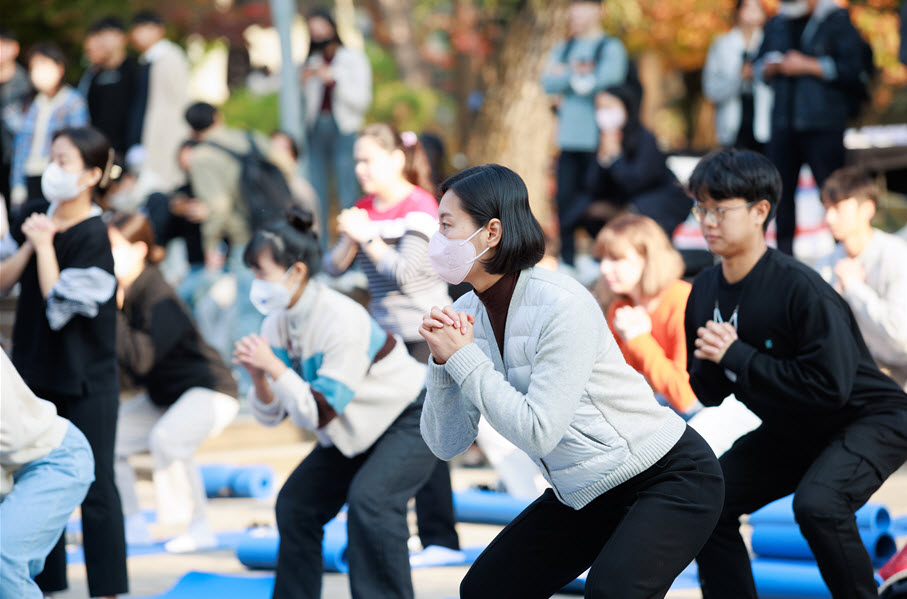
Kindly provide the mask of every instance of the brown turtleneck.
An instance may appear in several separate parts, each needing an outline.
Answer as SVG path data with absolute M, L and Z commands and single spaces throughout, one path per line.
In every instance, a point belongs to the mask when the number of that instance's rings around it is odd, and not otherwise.
M 506 274 L 494 284 L 483 292 L 475 292 L 485 308 L 502 358 L 504 349 L 504 337 L 507 315 L 511 299 L 520 274 L 518 271 Z

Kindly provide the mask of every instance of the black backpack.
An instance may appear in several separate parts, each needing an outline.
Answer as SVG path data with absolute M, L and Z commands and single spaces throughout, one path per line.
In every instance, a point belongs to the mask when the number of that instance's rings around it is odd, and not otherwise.
M 249 153 L 243 154 L 215 142 L 207 141 L 203 143 L 227 153 L 240 163 L 240 195 L 248 211 L 250 225 L 253 231 L 275 222 L 285 220 L 287 215 L 287 211 L 294 203 L 292 194 L 286 179 L 280 169 L 266 158 L 258 148 L 250 131 L 247 136 L 250 147 Z

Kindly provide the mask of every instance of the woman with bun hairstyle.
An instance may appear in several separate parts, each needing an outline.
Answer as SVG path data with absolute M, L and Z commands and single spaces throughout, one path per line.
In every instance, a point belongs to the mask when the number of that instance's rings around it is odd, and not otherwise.
M 95 479 L 83 503 L 81 513 L 89 593 L 93 597 L 111 597 L 128 591 L 122 510 L 114 476 L 114 449 L 118 404 L 118 370 L 116 350 L 116 282 L 110 244 L 100 208 L 93 203 L 93 194 L 107 185 L 114 153 L 104 135 L 92 127 L 64 128 L 54 133 L 50 149 L 50 162 L 40 179 L 44 198 L 24 205 L 20 224 L 13 233 L 20 248 L 0 266 L 0 290 L 5 291 L 18 281 L 20 286 L 13 336 L 13 363 L 33 393 L 54 403 L 60 416 L 67 418 L 86 436 L 95 458 Z M 35 579 L 46 594 L 67 589 L 65 546 L 63 536 L 46 560 L 44 572 Z
M 322 575 L 322 527 L 347 503 L 348 553 L 352 596 L 358 599 L 386 597 L 413 598 L 408 551 L 407 502 L 426 481 L 437 462 L 420 436 L 419 424 L 424 396 L 425 367 L 408 354 L 404 345 L 378 324 L 361 305 L 314 279 L 322 265 L 322 250 L 309 213 L 294 207 L 287 222 L 272 225 L 256 232 L 244 251 L 244 261 L 255 275 L 249 299 L 265 316 L 260 335 L 249 335 L 236 343 L 233 362 L 246 368 L 254 385 L 248 396 L 253 415 L 263 424 L 274 427 L 288 416 L 294 424 L 314 432 L 319 443 L 288 478 L 276 501 L 276 516 L 280 539 L 273 598 L 319 599 Z
M 339 214 L 337 227 L 341 237 L 326 259 L 326 272 L 336 277 L 356 263 L 368 277 L 369 311 L 382 328 L 402 338 L 410 354 L 424 364 L 429 356 L 428 346 L 417 333 L 423 313 L 434 305 L 445 305 L 451 302 L 447 285 L 432 270 L 428 257 L 428 240 L 438 229 L 437 206 L 428 158 L 416 134 L 410 131 L 399 134 L 389 124 L 377 123 L 365 128 L 355 143 L 356 175 L 365 194 L 355 206 Z M 462 557 L 456 531 L 449 468 L 446 462 L 438 461 L 435 472 L 427 485 L 416 497 L 416 511 L 421 545 L 427 552 L 413 557 L 419 563 Z
M 724 500 L 721 466 L 704 440 L 674 412 L 656 402 L 650 386 L 624 360 L 591 293 L 569 276 L 535 267 L 546 249 L 541 227 L 532 215 L 525 185 L 517 173 L 498 165 L 485 165 L 465 170 L 442 184 L 439 232 L 431 239 L 430 256 L 438 275 L 452 283 L 465 280 L 475 287 L 452 306 L 432 308 L 419 330 L 432 350 L 421 428 L 425 441 L 437 456 L 448 461 L 471 446 L 482 418 L 534 460 L 551 486 L 500 532 L 471 567 L 460 585 L 460 598 L 548 598 L 588 569 L 585 597 L 663 598 L 673 581 L 695 557 L 716 524 Z
M 691 388 L 686 368 L 687 360 L 684 313 L 691 285 L 680 279 L 684 271 L 683 260 L 661 227 L 649 217 L 633 214 L 626 214 L 608 223 L 596 237 L 595 252 L 601 256 L 601 273 L 606 284 L 617 297 L 607 309 L 607 322 L 628 364 L 645 376 L 654 391 L 685 419 L 691 417 L 701 406 Z
M 220 433 L 238 413 L 237 388 L 230 370 L 215 350 L 204 342 L 188 311 L 156 266 L 164 257 L 164 249 L 156 245 L 149 220 L 142 214 L 122 213 L 113 216 L 108 228 L 118 283 L 117 352 L 122 374 L 142 390 L 133 397 L 120 403 L 115 453 L 117 485 L 123 500 L 127 538 L 130 544 L 149 544 L 153 541 L 141 512 L 135 489 L 135 475 L 126 458 L 135 453 L 150 451 L 158 517 L 160 523 L 189 523 L 187 532 L 169 541 L 164 547 L 169 551 L 179 553 L 216 547 L 217 541 L 207 519 L 205 489 L 193 457 L 203 441 Z

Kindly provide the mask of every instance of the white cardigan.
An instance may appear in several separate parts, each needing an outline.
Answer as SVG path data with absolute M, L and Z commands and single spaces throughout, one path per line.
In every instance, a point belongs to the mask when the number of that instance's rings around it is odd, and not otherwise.
M 357 132 L 363 126 L 365 115 L 372 103 L 372 75 L 370 63 L 364 52 L 341 46 L 337 51 L 330 65 L 330 69 L 335 81 L 332 99 L 332 113 L 340 131 L 346 134 Z M 307 127 L 311 127 L 320 112 L 324 94 L 324 84 L 319 77 L 310 77 L 303 85 L 303 98 L 305 105 L 305 119 Z M 324 59 L 319 52 L 307 58 L 303 68 L 318 68 L 324 64 Z
M 710 47 L 703 73 L 702 82 L 704 95 L 716 105 L 716 134 L 720 143 L 725 146 L 733 145 L 740 129 L 742 109 L 741 94 L 742 79 L 740 75 L 746 46 L 742 32 L 736 27 L 730 31 L 716 38 Z M 770 87 L 761 80 L 753 79 L 754 112 L 754 138 L 761 143 L 765 143 L 771 138 L 771 114 L 773 99 L 773 93 Z M 751 44 L 757 49 L 761 44 L 763 34 L 760 29 L 754 36 Z

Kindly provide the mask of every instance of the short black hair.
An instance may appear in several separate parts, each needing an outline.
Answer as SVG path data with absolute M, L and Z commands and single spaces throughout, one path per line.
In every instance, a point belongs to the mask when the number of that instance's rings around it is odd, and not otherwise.
M 161 26 L 166 25 L 159 13 L 149 10 L 143 10 L 135 14 L 132 19 L 132 26 L 135 26 L 149 24 Z
M 65 55 L 60 47 L 56 44 L 52 42 L 43 41 L 35 44 L 30 48 L 26 58 L 26 64 L 30 63 L 33 58 L 37 55 L 43 56 L 50 59 L 60 65 L 66 68 L 67 64 Z
M 90 35 L 102 32 L 102 31 L 113 30 L 121 32 L 125 32 L 125 26 L 123 20 L 117 16 L 113 15 L 108 15 L 97 20 L 90 25 L 86 31 L 86 35 Z
M 456 194 L 463 210 L 470 216 L 477 226 L 484 226 L 494 218 L 500 219 L 502 230 L 501 239 L 493 256 L 488 259 L 480 259 L 489 274 L 506 274 L 519 271 L 535 265 L 543 258 L 545 250 L 545 238 L 540 225 L 532 213 L 525 184 L 518 174 L 503 166 L 496 164 L 488 164 L 470 168 L 450 177 L 442 183 L 440 190 L 442 195 L 451 190 Z
M 271 224 L 257 231 L 244 249 L 243 260 L 247 267 L 258 267 L 260 255 L 267 249 L 276 263 L 288 269 L 298 262 L 304 263 L 308 270 L 307 277 L 311 278 L 320 272 L 322 267 L 322 250 L 317 232 L 313 230 L 314 216 L 310 211 L 294 206 L 287 211 L 287 220 Z
M 735 198 L 741 198 L 749 202 L 764 200 L 768 201 L 771 207 L 769 215 L 764 225 L 766 229 L 781 198 L 782 183 L 780 173 L 770 160 L 761 154 L 747 150 L 725 149 L 712 152 L 701 159 L 690 176 L 687 192 L 697 201 L 702 201 L 708 198 L 717 201 Z
M 193 131 L 198 132 L 204 131 L 213 125 L 217 111 L 213 105 L 203 102 L 196 102 L 189 106 L 185 113 L 185 120 Z
M 821 190 L 821 198 L 823 202 L 833 204 L 851 198 L 856 198 L 862 201 L 870 201 L 877 206 L 881 190 L 870 172 L 860 166 L 851 166 L 838 169 L 829 176 L 824 183 Z

